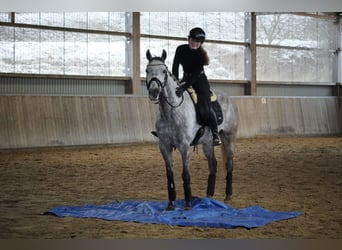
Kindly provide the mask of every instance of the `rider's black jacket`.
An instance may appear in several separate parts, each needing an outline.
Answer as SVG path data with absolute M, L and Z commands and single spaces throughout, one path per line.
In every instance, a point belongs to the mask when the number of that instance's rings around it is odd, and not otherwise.
M 185 81 L 185 85 L 181 85 L 184 90 L 190 86 L 191 86 L 195 89 L 197 94 L 202 96 L 207 102 L 210 97 L 210 89 L 208 81 L 204 72 L 203 66 L 207 64 L 208 58 L 207 60 L 206 54 L 203 49 L 199 49 L 195 50 L 190 49 L 189 44 L 184 44 L 177 47 L 174 58 L 172 68 L 172 72 L 175 77 L 179 80 L 179 65 L 182 65 L 184 73 L 182 80 Z

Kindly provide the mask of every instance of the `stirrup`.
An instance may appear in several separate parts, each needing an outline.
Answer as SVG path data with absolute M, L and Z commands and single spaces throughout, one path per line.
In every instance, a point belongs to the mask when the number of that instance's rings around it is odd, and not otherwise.
M 154 136 L 158 138 L 158 135 L 156 131 L 151 131 L 151 134 Z
M 222 142 L 218 134 L 219 133 L 213 133 L 213 145 L 216 146 L 223 144 L 222 143 Z

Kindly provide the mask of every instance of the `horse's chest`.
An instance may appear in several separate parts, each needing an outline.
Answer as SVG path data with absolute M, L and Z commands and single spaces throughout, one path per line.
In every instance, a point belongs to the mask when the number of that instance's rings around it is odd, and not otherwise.
M 157 131 L 160 136 L 163 140 L 173 144 L 175 144 L 189 140 L 191 140 L 193 136 L 193 128 L 195 121 L 193 121 L 193 118 L 185 113 L 181 114 L 173 114 L 169 113 L 168 115 L 161 116 L 158 120 L 156 125 Z

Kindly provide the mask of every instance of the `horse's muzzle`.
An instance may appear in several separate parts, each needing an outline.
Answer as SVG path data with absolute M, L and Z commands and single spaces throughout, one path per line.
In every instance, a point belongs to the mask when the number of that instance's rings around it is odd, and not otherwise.
M 158 104 L 159 102 L 159 98 L 149 97 L 150 101 L 155 104 Z
M 152 97 L 149 98 L 150 100 L 153 104 L 158 104 L 159 102 L 159 98 L 151 98 Z
M 156 104 L 159 103 L 159 98 L 161 90 L 161 89 L 158 84 L 150 84 L 148 91 L 149 93 L 149 98 L 152 102 Z M 154 83 L 153 81 L 152 83 Z

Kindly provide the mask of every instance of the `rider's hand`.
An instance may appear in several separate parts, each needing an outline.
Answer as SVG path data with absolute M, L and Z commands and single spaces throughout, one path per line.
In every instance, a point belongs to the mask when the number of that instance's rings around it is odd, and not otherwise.
M 177 87 L 175 92 L 178 97 L 181 97 L 183 95 L 184 89 L 181 87 Z

